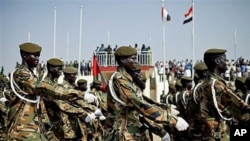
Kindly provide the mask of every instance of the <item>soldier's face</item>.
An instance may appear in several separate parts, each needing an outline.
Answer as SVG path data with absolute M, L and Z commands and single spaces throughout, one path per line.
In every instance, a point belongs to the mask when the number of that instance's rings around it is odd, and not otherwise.
M 137 59 L 137 55 L 132 55 L 132 56 L 125 58 L 123 58 L 122 63 L 123 63 L 125 68 L 128 70 L 135 70 L 137 66 L 137 62 L 138 64 Z
M 219 71 L 222 73 L 226 72 L 227 68 L 226 59 L 227 61 L 226 55 L 223 55 L 217 58 L 218 66 Z
M 34 68 L 37 67 L 37 66 L 39 63 L 40 52 L 36 52 L 38 53 L 26 53 L 24 54 L 24 58 L 30 68 Z
M 55 78 L 57 78 L 61 75 L 62 71 L 62 67 L 52 67 L 51 66 L 50 71 Z

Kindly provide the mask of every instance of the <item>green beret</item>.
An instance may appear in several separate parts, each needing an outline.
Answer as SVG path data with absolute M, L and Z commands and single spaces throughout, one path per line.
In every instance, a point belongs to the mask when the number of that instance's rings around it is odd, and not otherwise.
M 64 65 L 63 61 L 59 60 L 61 59 L 54 58 L 52 58 L 48 60 L 47 63 L 48 64 L 54 66 L 63 66 Z
M 222 55 L 226 53 L 226 50 L 222 49 L 208 49 L 206 52 L 205 50 L 204 57 L 214 57 Z
M 246 78 L 244 77 L 237 77 L 235 81 L 236 82 L 238 82 L 242 84 L 245 84 Z
M 176 88 L 175 89 L 175 84 L 173 83 L 169 83 L 169 88 L 175 90 Z
M 87 80 L 83 79 L 80 79 L 76 82 L 79 83 L 87 83 Z
M 99 80 L 94 80 L 93 83 L 95 85 L 101 85 L 101 81 Z
M 181 81 L 180 80 L 176 80 L 176 81 L 175 85 L 181 87 L 182 87 Z
M 250 86 L 250 77 L 247 77 L 245 81 L 245 85 Z
M 34 53 L 41 52 L 42 48 L 38 45 L 33 43 L 27 42 L 26 43 L 20 44 L 19 47 L 21 51 L 29 53 Z
M 190 77 L 184 76 L 180 79 L 188 81 L 192 81 L 192 78 Z
M 63 72 L 69 74 L 73 74 L 77 73 L 77 69 L 73 67 L 68 67 L 64 68 Z
M 195 64 L 194 69 L 197 70 L 201 70 L 199 71 L 206 70 L 208 69 L 205 63 L 203 62 L 199 62 Z
M 137 54 L 137 50 L 135 48 L 127 46 L 122 46 L 120 47 L 116 50 L 115 55 L 117 57 L 126 57 L 130 56 L 135 55 Z

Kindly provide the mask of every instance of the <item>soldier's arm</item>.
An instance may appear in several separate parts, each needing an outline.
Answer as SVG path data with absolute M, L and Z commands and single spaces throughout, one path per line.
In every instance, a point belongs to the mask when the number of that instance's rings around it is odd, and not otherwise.
M 143 101 L 136 96 L 136 89 L 132 87 L 130 83 L 128 83 L 126 79 L 118 78 L 120 79 L 114 79 L 114 81 L 113 81 L 115 86 L 113 87 L 118 88 L 118 90 L 120 95 L 119 96 L 120 99 L 128 104 L 128 106 L 133 106 L 133 107 L 137 112 L 146 117 L 150 119 L 150 120 L 154 120 L 156 122 L 170 124 L 170 126 L 175 126 L 175 125 L 177 122 L 177 117 L 176 117 L 165 110 L 161 109 L 162 108 L 157 108 L 148 103 L 144 101 Z
M 57 99 L 67 99 L 79 94 L 79 92 L 73 89 L 68 89 L 64 88 L 61 86 L 53 84 L 50 84 L 46 82 L 42 81 L 38 81 L 37 78 L 33 77 L 29 72 L 23 69 L 19 70 L 14 75 L 14 77 L 13 82 L 14 80 L 16 84 L 18 84 L 21 90 L 28 94 L 39 95 L 50 96 Z M 11 83 L 13 83 L 12 81 Z
M 222 110 L 224 114 L 231 116 L 232 116 L 238 120 L 242 120 L 241 119 L 244 114 L 245 117 L 246 113 L 250 113 L 250 106 L 248 105 L 239 97 L 229 88 L 222 82 L 220 81 L 216 81 L 215 83 L 215 87 L 216 95 L 221 97 L 216 99 L 220 102 L 218 102 L 218 107 Z

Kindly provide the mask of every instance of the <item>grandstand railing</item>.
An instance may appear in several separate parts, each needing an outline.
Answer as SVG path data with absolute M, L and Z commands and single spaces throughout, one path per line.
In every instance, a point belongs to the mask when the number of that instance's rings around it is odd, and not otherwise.
M 94 52 L 94 53 L 96 56 L 98 60 L 98 65 L 101 66 L 117 66 L 117 62 L 115 60 L 114 52 L 109 53 L 105 51 L 97 51 L 99 52 Z M 139 63 L 143 66 L 152 66 L 152 51 L 137 51 L 137 58 Z

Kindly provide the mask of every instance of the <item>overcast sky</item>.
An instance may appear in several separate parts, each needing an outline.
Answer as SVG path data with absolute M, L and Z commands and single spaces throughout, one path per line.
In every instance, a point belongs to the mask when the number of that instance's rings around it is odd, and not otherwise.
M 159 61 L 163 60 L 163 25 L 165 29 L 165 51 L 166 59 L 176 60 L 192 59 L 192 26 L 194 23 L 194 59 L 199 60 L 203 58 L 204 51 L 210 48 L 220 48 L 227 49 L 227 55 L 228 59 L 233 59 L 241 56 L 249 60 L 250 44 L 250 0 L 196 0 L 194 4 L 194 20 L 187 24 L 183 25 L 184 15 L 192 4 L 192 0 L 165 0 L 164 4 L 170 15 L 172 20 L 162 25 L 161 14 L 161 0 L 0 0 L 0 66 L 5 66 L 5 74 L 13 70 L 17 61 L 21 62 L 18 45 L 29 40 L 42 46 L 41 61 L 45 61 L 54 56 L 54 40 L 55 42 L 55 57 L 65 60 L 79 60 L 79 46 L 81 49 L 80 58 L 86 60 L 91 60 L 93 52 L 97 46 L 110 44 L 112 48 L 116 45 L 120 46 L 125 45 L 129 45 L 133 46 L 136 42 L 140 47 L 144 44 L 151 47 L 153 54 L 153 62 Z M 80 30 L 80 6 L 82 6 L 82 30 Z M 54 37 L 54 21 L 56 22 L 56 33 Z M 236 32 L 236 53 L 235 50 L 235 30 Z M 80 45 L 80 33 L 82 34 L 81 39 L 81 46 Z M 56 12 L 56 20 L 55 19 L 55 10 Z M 67 41 L 67 34 L 69 40 Z

